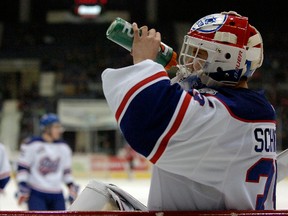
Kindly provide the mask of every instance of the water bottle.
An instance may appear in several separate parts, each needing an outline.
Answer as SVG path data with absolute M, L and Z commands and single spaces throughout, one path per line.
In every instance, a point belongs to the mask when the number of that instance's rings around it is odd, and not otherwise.
M 134 38 L 133 32 L 132 25 L 128 22 L 121 18 L 117 17 L 111 24 L 107 30 L 106 33 L 106 37 L 110 40 L 121 46 L 131 52 L 131 50 L 133 42 L 133 36 Z M 166 68 L 164 69 L 169 70 L 172 66 L 176 66 L 177 64 L 177 56 L 176 52 L 174 52 L 172 48 L 161 42 L 159 49 L 159 51 L 155 61 L 161 64 Z

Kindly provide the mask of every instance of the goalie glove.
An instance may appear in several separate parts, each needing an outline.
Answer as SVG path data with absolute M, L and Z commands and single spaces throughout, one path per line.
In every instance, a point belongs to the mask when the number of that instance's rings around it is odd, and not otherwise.
M 67 184 L 69 191 L 69 193 L 68 200 L 71 205 L 77 197 L 78 195 L 79 189 L 79 185 L 73 184 L 75 183 L 69 183 L 71 184 Z
M 27 184 L 26 182 L 20 182 L 18 185 L 18 193 L 17 191 L 16 196 L 18 201 L 18 205 L 22 205 L 21 204 L 28 201 L 30 194 L 30 188 Z

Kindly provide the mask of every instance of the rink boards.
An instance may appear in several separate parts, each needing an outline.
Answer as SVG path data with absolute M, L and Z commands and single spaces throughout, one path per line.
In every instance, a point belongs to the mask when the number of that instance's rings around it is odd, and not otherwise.
M 275 210 L 275 211 L 266 210 L 260 211 L 236 211 L 230 210 L 232 211 L 163 211 L 139 212 L 135 211 L 131 212 L 117 211 L 100 211 L 96 212 L 88 211 L 90 212 L 84 211 L 0 211 L 0 216 L 35 216 L 33 215 L 42 216 L 54 216 L 58 215 L 63 216 L 130 216 L 128 215 L 135 216 L 178 216 L 176 215 L 183 216 L 222 216 L 276 216 L 280 216 L 288 215 L 288 211 Z

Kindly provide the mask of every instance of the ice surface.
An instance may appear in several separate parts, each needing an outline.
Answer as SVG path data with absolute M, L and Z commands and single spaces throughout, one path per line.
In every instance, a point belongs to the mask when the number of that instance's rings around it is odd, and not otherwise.
M 96 180 L 108 183 L 111 183 L 116 185 L 129 193 L 141 202 L 147 206 L 147 202 L 150 184 L 150 179 L 96 179 Z M 15 197 L 16 187 L 15 179 L 11 179 L 6 188 L 4 193 L 0 194 L 0 210 L 25 210 L 27 209 L 25 205 L 19 206 L 17 205 L 17 201 Z M 277 194 L 277 210 L 288 210 L 288 180 L 287 178 L 282 181 L 278 183 L 276 192 Z M 93 179 L 85 178 L 75 180 L 80 185 L 81 189 L 79 190 L 83 190 L 88 183 L 88 182 Z M 67 194 L 66 188 L 64 193 Z M 65 188 L 65 186 L 62 187 Z

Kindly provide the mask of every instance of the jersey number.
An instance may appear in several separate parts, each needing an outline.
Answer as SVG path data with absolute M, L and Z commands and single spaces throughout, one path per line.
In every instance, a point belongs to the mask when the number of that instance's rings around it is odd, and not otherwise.
M 275 173 L 274 164 L 274 160 L 269 158 L 263 158 L 259 160 L 251 167 L 248 170 L 246 174 L 246 182 L 255 183 L 259 183 L 261 177 L 263 177 L 267 178 L 263 194 L 259 194 L 257 195 L 256 206 L 256 210 L 264 210 L 265 208 L 264 204 L 267 198 L 268 193 Z M 273 206 L 275 210 L 275 187 L 273 187 Z

